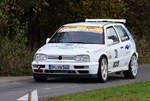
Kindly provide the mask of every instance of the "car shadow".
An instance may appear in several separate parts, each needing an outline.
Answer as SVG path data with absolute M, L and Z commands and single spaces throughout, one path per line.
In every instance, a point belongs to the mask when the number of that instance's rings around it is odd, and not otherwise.
M 62 77 L 64 78 L 58 77 L 60 78 L 50 78 L 47 80 L 43 82 L 38 82 L 41 83 L 78 83 L 82 84 L 87 83 L 100 83 L 97 78 L 81 78 L 77 77 L 79 78 L 67 77 Z M 122 74 L 110 74 L 108 78 L 108 81 L 106 82 L 113 82 L 122 80 L 126 80 Z

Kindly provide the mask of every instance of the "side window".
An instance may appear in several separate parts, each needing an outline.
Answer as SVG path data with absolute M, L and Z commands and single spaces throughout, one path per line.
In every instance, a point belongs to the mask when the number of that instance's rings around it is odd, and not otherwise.
M 116 29 L 119 35 L 122 42 L 130 39 L 129 38 L 129 37 L 127 33 L 122 27 L 123 26 L 117 25 L 119 26 L 115 26 Z
M 119 43 L 119 39 L 115 30 L 113 27 L 108 27 L 106 30 L 107 35 L 107 39 L 112 39 L 114 43 Z

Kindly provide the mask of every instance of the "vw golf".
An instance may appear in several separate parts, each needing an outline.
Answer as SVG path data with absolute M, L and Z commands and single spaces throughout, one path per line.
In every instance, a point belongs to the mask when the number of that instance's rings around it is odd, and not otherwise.
M 64 25 L 60 28 L 53 34 L 51 38 L 47 38 L 46 43 L 46 44 L 39 49 L 37 51 L 35 54 L 34 59 L 32 63 L 32 67 L 34 79 L 37 81 L 44 81 L 51 77 L 61 77 L 65 76 L 78 77 L 94 77 L 98 78 L 99 82 L 106 82 L 110 73 L 123 72 L 124 76 L 124 77 L 132 79 L 136 78 L 138 69 L 138 65 L 137 61 L 138 57 L 138 54 L 136 50 L 136 46 L 134 41 L 130 33 L 123 23 L 127 23 L 125 19 L 86 19 L 85 22 L 81 22 L 68 24 Z

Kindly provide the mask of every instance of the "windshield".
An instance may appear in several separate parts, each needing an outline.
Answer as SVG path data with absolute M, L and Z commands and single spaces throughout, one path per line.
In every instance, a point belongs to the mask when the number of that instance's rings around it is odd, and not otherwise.
M 80 26 L 80 28 L 76 27 L 74 27 L 68 28 L 68 26 L 66 31 L 66 27 L 65 29 L 64 27 L 58 31 L 51 39 L 49 42 L 50 43 L 76 43 L 91 44 L 104 44 L 104 37 L 103 32 L 101 27 L 100 31 L 97 27 L 97 29 L 94 27 L 91 28 L 90 26 L 90 28 L 84 27 L 81 28 Z

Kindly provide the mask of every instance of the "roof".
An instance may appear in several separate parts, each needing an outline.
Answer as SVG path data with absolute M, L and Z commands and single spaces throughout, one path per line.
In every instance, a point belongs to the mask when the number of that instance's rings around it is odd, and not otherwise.
M 89 26 L 98 27 L 102 27 L 107 24 L 111 24 L 122 23 L 126 23 L 126 19 L 85 19 L 85 22 L 72 23 L 64 25 L 65 26 Z
M 98 27 L 102 27 L 107 24 L 112 24 L 112 22 L 80 22 L 76 23 L 72 23 L 63 25 L 66 26 L 89 26 Z
M 122 23 L 126 23 L 126 19 L 85 19 L 85 22 L 115 22 L 116 23 L 117 22 Z

